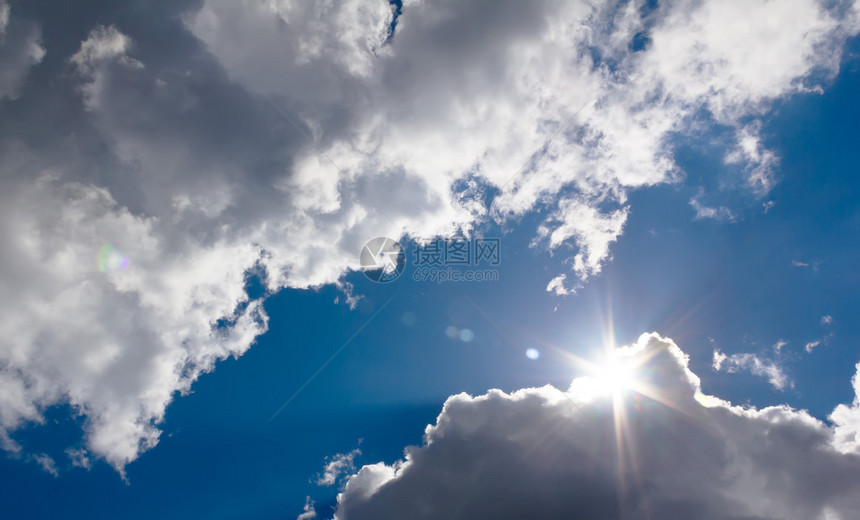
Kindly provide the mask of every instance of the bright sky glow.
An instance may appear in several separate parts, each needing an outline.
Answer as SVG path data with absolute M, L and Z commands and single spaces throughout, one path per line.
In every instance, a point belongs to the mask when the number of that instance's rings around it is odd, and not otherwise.
M 631 363 L 621 359 L 616 356 L 611 356 L 608 360 L 598 366 L 596 373 L 592 376 L 599 391 L 614 395 L 635 387 L 637 382 L 637 378 L 636 367 Z

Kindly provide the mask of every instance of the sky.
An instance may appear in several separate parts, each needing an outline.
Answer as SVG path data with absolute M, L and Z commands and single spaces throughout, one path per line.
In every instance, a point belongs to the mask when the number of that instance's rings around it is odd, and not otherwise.
M 503 1 L 84 1 L 72 6 L 46 0 L 0 0 L 0 378 L 0 509 L 4 518 L 422 519 L 645 518 L 848 520 L 860 517 L 860 163 L 856 153 L 860 131 L 860 3 L 847 0 Z

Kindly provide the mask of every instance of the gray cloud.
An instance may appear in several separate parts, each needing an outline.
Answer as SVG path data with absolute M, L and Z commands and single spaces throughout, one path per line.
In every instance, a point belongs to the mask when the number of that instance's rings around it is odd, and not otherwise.
M 39 26 L 29 20 L 17 16 L 17 12 L 12 10 L 9 4 L 4 1 L 0 1 L 0 100 L 6 99 L 16 99 L 25 82 L 31 67 L 41 62 L 45 54 L 45 49 L 41 44 L 41 32 Z
M 701 392 L 698 378 L 687 369 L 687 356 L 670 340 L 646 333 L 635 345 L 621 349 L 618 362 L 629 364 L 639 380 L 621 393 L 605 392 L 598 372 L 575 380 L 566 393 L 551 387 L 523 389 L 510 394 L 495 390 L 481 396 L 457 395 L 449 398 L 435 424 L 427 428 L 422 446 L 407 448 L 405 459 L 392 464 L 366 465 L 350 478 L 338 499 L 337 520 L 508 518 L 621 518 L 778 519 L 794 520 L 855 518 L 860 510 L 860 455 L 838 450 L 838 432 L 804 412 L 782 406 L 759 409 L 738 407 Z M 620 429 L 616 429 L 616 417 L 623 417 Z

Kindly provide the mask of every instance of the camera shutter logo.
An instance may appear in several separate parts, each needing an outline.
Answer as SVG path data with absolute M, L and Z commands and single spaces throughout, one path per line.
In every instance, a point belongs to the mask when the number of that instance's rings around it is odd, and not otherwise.
M 362 271 L 370 280 L 379 283 L 388 283 L 398 278 L 405 268 L 405 254 L 400 244 L 391 238 L 385 237 L 377 237 L 367 242 L 362 249 L 360 255 L 360 263 Z

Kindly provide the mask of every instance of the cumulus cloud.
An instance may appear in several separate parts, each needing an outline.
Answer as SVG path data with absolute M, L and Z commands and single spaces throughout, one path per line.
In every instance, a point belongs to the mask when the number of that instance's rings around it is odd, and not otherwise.
M 481 396 L 457 395 L 448 398 L 435 424 L 427 427 L 421 447 L 407 447 L 405 458 L 390 465 L 380 463 L 364 466 L 351 477 L 338 497 L 336 520 L 386 519 L 531 518 L 626 518 L 771 519 L 800 520 L 856 517 L 860 509 L 860 455 L 838 450 L 843 433 L 802 412 L 783 405 L 761 409 L 739 407 L 701 392 L 699 379 L 688 369 L 688 358 L 671 340 L 647 333 L 632 346 L 619 350 L 618 361 L 632 365 L 639 380 L 626 391 L 605 392 L 603 382 L 591 375 L 576 379 L 566 392 L 550 387 L 523 389 L 510 394 L 495 390 Z
M 737 149 L 726 160 L 748 168 L 747 182 L 755 192 L 766 193 L 773 184 L 774 153 L 761 148 L 758 123 L 739 122 L 762 113 L 775 98 L 812 88 L 809 75 L 826 76 L 837 70 L 840 44 L 856 27 L 843 12 L 829 11 L 814 2 L 756 3 L 752 9 L 744 2 L 678 2 L 649 13 L 641 1 L 626 4 L 543 2 L 533 6 L 493 2 L 492 8 L 449 2 L 407 2 L 389 46 L 373 46 L 377 58 L 356 71 L 337 66 L 338 54 L 306 54 L 294 42 L 304 40 L 324 15 L 340 21 L 357 7 L 345 0 L 314 11 L 295 8 L 291 2 L 274 2 L 243 11 L 225 0 L 212 0 L 186 21 L 238 81 L 264 95 L 303 99 L 305 118 L 312 119 L 320 104 L 298 88 L 292 66 L 323 68 L 354 88 L 350 92 L 364 101 L 341 109 L 353 124 L 354 134 L 344 137 L 339 129 L 329 129 L 330 155 L 350 173 L 396 167 L 434 180 L 433 185 L 450 186 L 456 179 L 472 176 L 500 190 L 489 215 L 500 220 L 515 218 L 543 203 L 553 208 L 540 230 L 551 250 L 564 243 L 577 249 L 570 259 L 578 281 L 598 272 L 627 217 L 625 190 L 678 178 L 668 142 L 673 133 L 690 131 L 689 118 L 702 109 L 710 111 L 720 124 L 737 126 Z M 364 7 L 368 34 L 358 40 L 378 42 L 391 16 L 390 9 Z M 650 43 L 642 52 L 630 52 L 631 40 L 644 33 Z M 337 48 L 338 41 L 318 41 L 313 48 Z M 362 46 L 346 43 L 350 54 Z M 277 31 L 280 23 L 295 30 Z M 825 48 L 837 54 L 820 55 Z
M 852 380 L 852 384 L 855 394 L 854 402 L 851 405 L 841 404 L 837 406 L 829 418 L 836 425 L 835 430 L 835 443 L 838 449 L 846 453 L 856 453 L 860 452 L 860 362 L 856 366 L 857 371 Z
M 712 367 L 717 371 L 724 370 L 729 373 L 749 372 L 750 374 L 766 378 L 771 385 L 778 390 L 782 390 L 787 386 L 793 385 L 779 364 L 760 355 L 749 353 L 737 353 L 729 355 L 722 353 L 719 349 L 715 349 L 713 353 Z M 775 348 L 777 354 L 784 343 L 776 343 Z
M 678 180 L 682 175 L 672 157 L 673 136 L 702 132 L 699 114 L 735 131 L 737 152 L 726 159 L 742 169 L 746 188 L 761 196 L 775 181 L 776 155 L 763 148 L 759 121 L 776 99 L 824 86 L 837 70 L 844 39 L 858 31 L 855 6 L 799 0 L 789 2 L 679 1 L 649 9 L 644 2 L 406 2 L 392 34 L 394 8 L 385 0 L 316 3 L 205 1 L 146 2 L 126 28 L 103 22 L 96 11 L 85 31 L 51 41 L 76 41 L 75 47 L 43 49 L 38 20 L 26 21 L 1 0 L 0 111 L 15 105 L 15 117 L 0 117 L 0 235 L 5 247 L 0 259 L 0 438 L 7 449 L 18 449 L 13 432 L 25 423 L 42 422 L 45 408 L 64 401 L 83 416 L 86 452 L 121 468 L 157 443 L 167 405 L 220 359 L 243 354 L 268 326 L 261 299 L 246 294 L 247 277 L 259 275 L 267 292 L 335 283 L 355 264 L 362 244 L 374 236 L 425 237 L 469 232 L 490 218 L 507 225 L 538 209 L 545 218 L 535 232 L 535 245 L 565 256 L 572 272 L 551 282 L 553 292 L 570 292 L 601 271 L 630 216 L 626 198 L 630 190 Z M 45 84 L 26 89 L 36 63 Z M 64 17 L 63 6 L 45 6 L 46 16 Z

